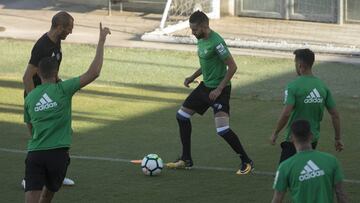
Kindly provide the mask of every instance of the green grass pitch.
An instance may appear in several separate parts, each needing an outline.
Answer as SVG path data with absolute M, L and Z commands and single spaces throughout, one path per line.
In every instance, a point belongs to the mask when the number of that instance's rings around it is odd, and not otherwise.
M 63 187 L 55 197 L 53 202 L 270 202 L 273 193 L 272 188 L 273 176 L 261 172 L 274 172 L 279 158 L 280 146 L 272 147 L 268 141 L 281 110 L 283 89 L 287 82 L 295 78 L 293 60 L 243 56 L 234 56 L 239 68 L 232 82 L 233 86 L 231 105 L 231 126 L 238 135 L 249 154 L 254 159 L 256 169 L 259 173 L 241 177 L 234 175 L 240 161 L 226 143 L 216 135 L 211 110 L 201 117 L 197 115 L 192 118 L 193 125 L 192 146 L 195 166 L 201 167 L 190 171 L 184 170 L 164 170 L 159 177 L 147 177 L 143 175 L 139 166 L 130 163 L 118 161 L 73 158 L 67 175 L 76 181 L 76 187 Z M 96 82 L 77 93 L 73 99 L 73 143 L 71 154 L 75 156 L 103 157 L 117 159 L 141 159 L 145 154 L 156 153 L 166 162 L 177 158 L 180 152 L 180 143 L 175 115 L 176 111 L 194 86 L 189 89 L 182 86 L 184 78 L 194 72 L 199 67 L 195 52 L 160 51 L 143 49 L 106 48 L 103 72 Z M 335 152 L 333 145 L 333 131 L 327 112 L 322 123 L 319 150 L 334 154 L 341 162 L 347 179 L 356 181 L 345 183 L 345 188 L 352 202 L 360 202 L 360 172 L 359 168 L 360 130 L 360 79 L 360 65 L 318 62 L 314 68 L 315 74 L 325 81 L 332 91 L 337 102 L 342 122 L 342 132 L 344 136 L 345 150 L 340 153 Z M 23 88 L 21 79 L 28 61 L 33 42 L 9 40 L 0 40 L 0 145 L 0 149 L 24 150 L 29 136 L 23 121 Z M 0 158 L 1 202 L 22 202 L 24 198 L 20 183 L 24 173 L 24 162 L 25 154 L 0 150 Z M 64 79 L 79 75 L 87 69 L 95 53 L 94 46 L 63 44 L 63 59 L 60 70 L 60 76 Z

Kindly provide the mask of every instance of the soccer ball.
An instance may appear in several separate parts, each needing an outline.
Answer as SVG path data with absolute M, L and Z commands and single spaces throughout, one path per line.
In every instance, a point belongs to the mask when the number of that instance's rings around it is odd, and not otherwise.
M 147 154 L 143 159 L 141 164 L 142 170 L 145 175 L 154 176 L 159 174 L 163 168 L 163 162 L 161 158 L 156 154 Z

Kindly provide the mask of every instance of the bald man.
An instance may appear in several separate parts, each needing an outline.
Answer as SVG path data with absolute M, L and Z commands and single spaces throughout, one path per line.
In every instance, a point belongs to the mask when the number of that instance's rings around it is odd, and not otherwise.
M 74 22 L 74 18 L 68 13 L 64 11 L 60 11 L 53 16 L 50 30 L 39 38 L 33 47 L 30 59 L 23 78 L 24 87 L 25 87 L 24 97 L 36 87 L 42 83 L 40 78 L 38 74 L 38 69 L 39 63 L 43 58 L 47 57 L 51 57 L 55 59 L 60 67 L 62 57 L 61 44 L 61 40 L 65 40 L 68 35 L 72 33 L 73 26 Z M 64 185 L 75 185 L 74 181 L 66 177 L 63 182 Z M 22 185 L 25 189 L 25 180 L 23 180 Z M 61 81 L 57 74 L 57 81 Z
M 23 81 L 25 88 L 25 96 L 33 89 L 42 83 L 37 73 L 39 63 L 42 58 L 47 57 L 54 57 L 60 66 L 62 58 L 61 45 L 61 40 L 65 40 L 68 35 L 72 33 L 74 19 L 70 14 L 64 11 L 60 11 L 52 17 L 52 24 L 50 29 L 47 33 L 43 34 L 41 38 L 36 42 L 33 48 L 31 53 L 31 57 L 24 75 L 23 77 Z M 57 78 L 59 80 L 58 75 Z

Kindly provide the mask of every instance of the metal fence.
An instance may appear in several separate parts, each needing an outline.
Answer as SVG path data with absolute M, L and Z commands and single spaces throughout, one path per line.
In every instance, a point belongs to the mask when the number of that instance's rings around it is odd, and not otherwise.
M 333 23 L 354 22 L 360 22 L 360 0 L 236 0 L 236 14 L 240 16 L 261 17 L 270 18 L 289 19 L 309 21 L 313 21 Z
M 355 22 L 360 23 L 360 0 L 346 0 L 345 3 L 345 21 L 348 22 Z

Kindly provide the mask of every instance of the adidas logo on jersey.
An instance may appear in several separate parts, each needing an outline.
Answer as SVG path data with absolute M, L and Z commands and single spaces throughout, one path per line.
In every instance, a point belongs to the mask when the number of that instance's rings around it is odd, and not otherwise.
M 52 101 L 49 96 L 45 93 L 44 93 L 42 97 L 36 105 L 34 109 L 35 112 L 42 111 L 47 109 L 52 108 L 57 106 L 57 103 Z
M 306 98 L 305 97 L 304 103 L 308 104 L 311 103 L 322 103 L 323 101 L 323 99 L 320 94 L 316 88 L 314 88 Z
M 299 181 L 302 181 L 300 182 L 307 180 L 318 177 L 325 175 L 325 172 L 318 167 L 312 160 L 309 160 L 306 165 L 305 165 L 303 170 L 301 172 L 299 177 Z

